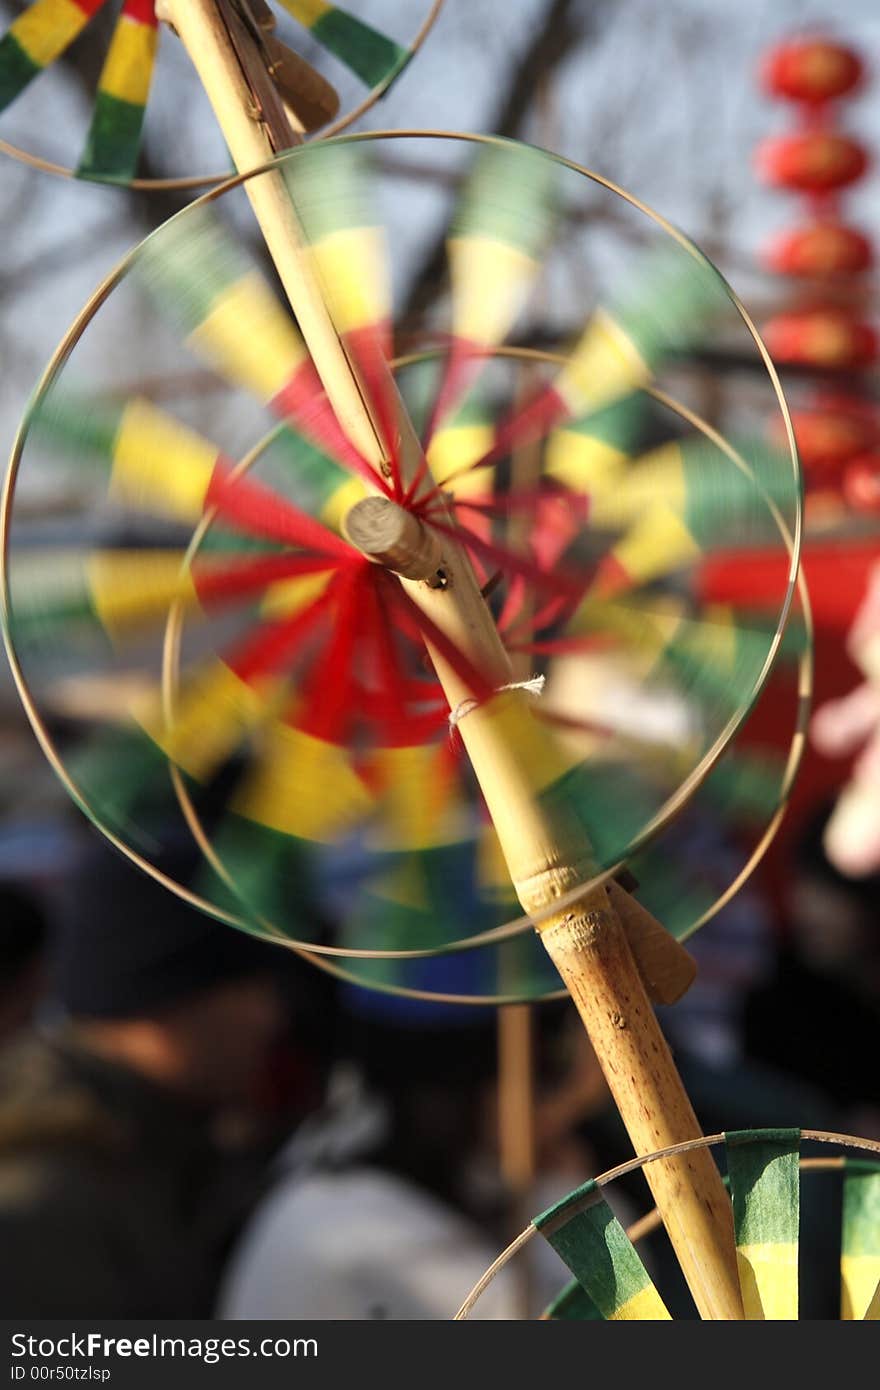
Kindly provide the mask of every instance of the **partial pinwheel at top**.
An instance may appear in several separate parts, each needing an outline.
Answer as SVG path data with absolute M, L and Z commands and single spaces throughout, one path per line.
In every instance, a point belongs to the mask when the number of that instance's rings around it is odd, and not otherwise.
M 306 238 L 306 263 L 364 392 L 384 453 L 375 466 L 332 399 L 247 227 L 250 214 L 241 185 L 208 196 L 160 228 L 111 277 L 65 339 L 36 394 L 14 453 L 3 516 L 7 634 L 16 677 L 40 740 L 68 789 L 104 833 L 150 872 L 168 828 L 193 836 L 204 855 L 200 873 L 172 887 L 231 924 L 309 952 L 356 983 L 470 1000 L 542 997 L 561 983 L 520 907 L 460 734 L 474 707 L 483 707 L 522 759 L 543 814 L 584 836 L 596 875 L 618 874 L 635 892 L 636 929 L 651 910 L 676 937 L 687 937 L 724 893 L 664 835 L 694 795 L 699 813 L 765 829 L 777 814 L 792 772 L 731 743 L 777 666 L 798 707 L 801 640 L 786 635 L 797 564 L 800 496 L 794 456 L 710 425 L 671 393 L 678 358 L 730 320 L 757 353 L 751 330 L 717 272 L 681 237 L 604 181 L 544 152 L 494 139 L 383 136 L 314 143 L 276 161 Z M 448 547 L 466 553 L 499 633 L 510 678 L 504 681 L 430 619 L 412 585 L 443 591 Z M 774 546 L 787 562 L 787 581 L 762 611 L 702 603 L 701 565 L 730 540 Z M 634 263 L 614 264 L 574 304 L 561 254 L 609 199 L 650 229 L 650 246 Z M 417 320 L 410 309 L 421 249 L 443 233 L 447 262 Z M 357 540 L 365 506 L 392 522 L 393 565 Z M 463 697 L 450 708 L 427 653 L 452 672 Z M 154 364 L 161 361 L 171 394 L 162 402 Z
M 196 187 L 226 178 L 231 168 L 218 136 L 216 165 L 206 166 L 205 148 L 212 149 L 210 125 L 198 119 L 199 85 L 179 42 L 166 30 L 160 47 L 162 0 L 20 0 L 10 8 L 19 10 L 0 41 L 0 150 L 46 170 L 92 180 L 139 186 Z M 412 0 L 386 29 L 377 0 L 351 0 L 347 8 L 316 0 L 216 0 L 219 17 L 227 13 L 253 37 L 294 130 L 306 136 L 338 134 L 383 97 L 426 38 L 445 0 Z M 65 78 L 68 97 L 85 93 L 87 110 L 80 126 L 58 102 Z M 142 142 L 154 130 L 163 172 L 141 168 Z M 187 118 L 192 111 L 203 134 L 197 139 Z M 195 167 L 179 167 L 178 146 Z

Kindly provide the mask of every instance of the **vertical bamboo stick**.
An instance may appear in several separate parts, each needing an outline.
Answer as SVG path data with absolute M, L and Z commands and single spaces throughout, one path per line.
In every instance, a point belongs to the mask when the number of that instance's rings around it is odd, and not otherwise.
M 497 1028 L 498 1050 L 498 1127 L 499 1161 L 508 1199 L 509 1239 L 513 1239 L 528 1221 L 537 1173 L 535 1098 L 534 1013 L 530 1004 L 499 1008 Z M 540 475 L 540 445 L 529 441 L 515 450 L 511 459 L 511 491 L 526 492 L 537 485 Z M 507 540 L 512 549 L 519 550 L 527 537 L 529 519 L 513 510 L 507 524 Z M 530 1260 L 522 1263 L 521 1281 L 516 1293 L 524 1316 L 529 1316 L 531 1297 Z M 526 651 L 512 656 L 511 666 L 516 681 L 531 677 L 530 656 Z M 527 364 L 523 370 L 518 393 L 521 405 L 526 397 L 532 374 Z M 502 978 L 500 987 L 505 991 L 506 983 Z
M 454 646 L 472 660 L 501 693 L 467 713 L 457 724 L 501 843 L 517 895 L 526 912 L 543 913 L 559 898 L 590 878 L 594 871 L 589 851 L 569 824 L 550 816 L 535 795 L 529 758 L 547 753 L 524 691 L 501 689 L 512 681 L 512 667 L 464 553 L 454 541 L 443 544 L 442 561 L 448 584 L 440 590 L 411 577 L 400 579 L 412 598 Z M 542 918 L 539 933 L 578 1009 L 636 1152 L 645 1154 L 701 1134 L 700 1128 L 645 990 L 625 934 L 604 886 L 586 892 L 574 906 Z M 646 1176 L 700 1314 L 707 1319 L 740 1320 L 743 1316 L 737 1272 L 730 1202 L 710 1152 L 702 1150 L 651 1164 Z M 470 688 L 429 641 L 430 655 L 452 710 L 470 700 Z M 510 732 L 513 725 L 526 735 L 532 749 L 531 755 Z
M 636 1151 L 643 1154 L 701 1133 L 644 988 L 624 933 L 603 887 L 586 894 L 574 908 L 546 917 L 541 926 L 542 939 L 568 987 L 588 1032 Z M 459 728 L 495 825 L 520 902 L 527 912 L 538 912 L 591 876 L 589 848 L 573 837 L 569 828 L 549 818 L 535 796 L 528 754 L 510 735 L 511 720 L 528 733 L 534 748 L 540 748 L 540 737 L 523 690 L 507 690 L 463 718 Z M 247 193 L 330 400 L 350 438 L 377 467 L 382 461 L 382 446 L 354 368 L 347 358 L 310 267 L 304 240 L 282 176 L 274 171 L 248 181 Z M 650 1165 L 649 1182 L 699 1310 L 705 1318 L 742 1319 L 729 1201 L 710 1155 L 700 1152 Z M 284 145 L 284 130 L 276 130 L 274 145 L 232 44 L 225 0 L 160 0 L 156 11 L 177 30 L 199 74 L 239 170 L 256 168 Z M 452 541 L 442 545 L 446 586 L 436 589 L 416 578 L 400 581 L 427 616 L 500 689 L 513 679 L 510 664 L 465 552 Z M 471 695 L 454 669 L 428 646 L 451 709 Z M 401 407 L 404 458 L 412 470 L 418 465 L 418 443 Z M 297 139 L 287 126 L 290 145 Z

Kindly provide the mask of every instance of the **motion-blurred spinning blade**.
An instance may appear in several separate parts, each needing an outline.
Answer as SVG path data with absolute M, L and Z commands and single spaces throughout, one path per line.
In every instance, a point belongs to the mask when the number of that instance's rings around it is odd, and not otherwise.
M 803 695 L 803 640 L 768 686 L 793 591 L 800 501 L 796 467 L 789 456 L 738 438 L 732 444 L 660 389 L 678 352 L 694 349 L 735 306 L 712 267 L 687 244 L 654 227 L 655 244 L 572 332 L 570 316 L 554 350 L 512 346 L 543 331 L 556 246 L 585 223 L 579 200 L 625 200 L 569 164 L 511 144 L 426 138 L 414 142 L 418 169 L 454 155 L 459 207 L 444 207 L 451 273 L 433 285 L 424 345 L 394 360 L 393 327 L 413 259 L 405 199 L 414 176 L 387 157 L 392 139 L 322 143 L 284 157 L 308 267 L 374 422 L 380 462 L 338 416 L 293 317 L 242 238 L 250 214 L 240 187 L 193 207 L 151 236 L 100 295 L 46 373 L 13 455 L 4 533 L 12 661 L 38 735 L 70 789 L 99 826 L 148 868 L 169 825 L 195 836 L 202 868 L 180 886 L 208 909 L 250 930 L 322 953 L 323 962 L 348 978 L 386 989 L 472 999 L 529 998 L 555 992 L 560 984 L 530 925 L 523 919 L 457 729 L 426 654 L 432 645 L 454 670 L 471 697 L 451 714 L 489 701 L 532 782 L 535 797 L 562 823 L 579 827 L 598 875 L 628 864 L 640 899 L 676 936 L 688 934 L 711 914 L 765 838 L 789 789 L 793 761 L 732 742 L 764 685 L 772 699 L 786 683 L 797 732 Z M 440 553 L 452 543 L 468 554 L 511 660 L 511 680 L 534 682 L 529 715 L 475 660 L 442 637 L 389 568 L 367 560 L 348 540 L 350 509 L 372 493 L 405 510 Z M 757 543 L 787 562 L 787 584 L 759 611 L 701 601 L 691 577 L 713 548 Z M 118 385 L 120 311 L 134 312 L 153 361 L 168 361 L 170 402 Z M 696 797 L 694 813 L 749 844 L 716 880 L 688 861 L 686 830 L 669 823 Z M 518 227 L 512 188 L 540 190 L 548 209 L 534 209 L 511 256 L 501 244 Z M 74 382 L 80 338 L 107 364 L 107 386 Z M 493 305 L 478 330 L 486 259 L 493 263 Z M 79 510 L 55 515 L 52 487 L 80 496 Z M 30 485 L 45 515 L 17 506 Z

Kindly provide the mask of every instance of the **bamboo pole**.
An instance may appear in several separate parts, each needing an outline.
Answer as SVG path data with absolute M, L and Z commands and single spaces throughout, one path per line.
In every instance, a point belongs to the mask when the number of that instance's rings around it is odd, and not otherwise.
M 526 753 L 510 733 L 514 723 L 534 735 L 534 723 L 526 691 L 503 688 L 513 680 L 511 665 L 465 555 L 455 542 L 445 541 L 442 556 L 446 587 L 440 590 L 410 577 L 400 580 L 416 603 L 453 644 L 479 668 L 500 693 L 487 703 L 469 709 L 457 725 L 492 817 L 518 897 L 526 912 L 542 913 L 560 897 L 595 875 L 590 852 L 570 825 L 551 816 L 535 797 Z M 699 1135 L 700 1128 L 649 1000 L 624 931 L 604 886 L 586 892 L 575 906 L 543 918 L 538 931 L 578 1009 L 636 1152 L 647 1153 Z M 742 1316 L 730 1204 L 712 1155 L 703 1149 L 653 1164 L 646 1175 L 699 1312 L 706 1319 L 741 1320 Z M 429 652 L 452 710 L 469 708 L 472 694 L 463 679 L 429 642 Z
M 534 1197 L 537 1173 L 535 1046 L 534 1007 L 528 1003 L 499 1008 L 497 1012 L 498 1102 L 498 1134 L 499 1164 L 507 1197 L 508 1239 L 512 1239 L 528 1220 Z M 527 493 L 539 483 L 541 468 L 540 445 L 536 440 L 519 445 L 511 456 L 510 491 Z M 531 1262 L 527 1259 L 521 1263 L 518 1286 L 514 1290 L 523 1317 L 530 1316 L 533 1284 Z M 506 530 L 507 541 L 513 551 L 519 549 L 528 538 L 529 517 L 514 511 L 508 519 Z M 525 651 L 512 655 L 511 667 L 516 681 L 528 679 L 532 675 L 530 654 Z M 526 363 L 518 387 L 518 404 L 524 405 L 535 371 Z M 513 992 L 502 977 L 501 992 Z
M 507 1238 L 511 1240 L 529 1219 L 529 1204 L 535 1189 L 537 1159 L 536 1151 L 533 1005 L 519 1004 L 499 1008 L 497 1023 L 497 1124 L 499 1165 L 506 1195 Z M 519 1317 L 531 1317 L 533 1279 L 530 1262 L 526 1260 L 521 1263 L 513 1292 Z
M 224 0 L 158 0 L 157 16 L 175 29 L 191 59 L 214 111 L 237 169 L 243 172 L 262 166 L 283 150 L 300 143 L 301 136 L 291 126 L 281 101 L 266 73 L 259 105 L 231 38 L 238 20 Z M 383 450 L 357 377 L 340 344 L 315 277 L 305 272 L 307 258 L 304 238 L 293 209 L 282 172 L 270 171 L 248 180 L 245 188 L 282 283 L 308 344 L 309 350 L 340 424 L 356 447 L 372 462 L 381 461 Z M 242 47 L 249 40 L 246 30 L 236 34 Z
M 550 817 L 534 795 L 530 757 L 542 756 L 540 731 L 523 690 L 501 690 L 513 680 L 510 663 L 465 551 L 452 540 L 442 543 L 443 587 L 415 578 L 400 578 L 415 603 L 500 692 L 494 699 L 471 710 L 458 726 L 496 829 L 519 900 L 527 912 L 539 912 L 593 875 L 589 849 L 569 826 Z M 545 917 L 539 931 L 575 1002 L 637 1153 L 647 1153 L 701 1133 L 649 1000 L 620 922 L 603 887 L 586 893 L 573 908 Z M 349 437 L 376 467 L 384 463 L 384 449 L 356 373 L 337 335 L 310 265 L 303 237 L 281 173 L 272 170 L 247 181 L 247 190 L 270 252 L 333 407 Z M 703 1318 L 742 1319 L 730 1205 L 711 1155 L 702 1150 L 652 1164 L 649 1182 L 697 1306 Z M 259 106 L 241 65 L 242 35 L 236 50 L 229 27 L 235 20 L 224 0 L 160 0 L 156 12 L 178 32 L 201 79 L 239 170 L 254 169 L 296 138 L 282 113 L 271 112 L 273 92 Z M 472 702 L 470 689 L 437 649 L 427 645 L 451 710 Z M 398 412 L 405 470 L 410 478 L 419 462 L 419 443 L 401 405 Z M 512 722 L 525 732 L 534 751 L 530 754 L 511 733 Z

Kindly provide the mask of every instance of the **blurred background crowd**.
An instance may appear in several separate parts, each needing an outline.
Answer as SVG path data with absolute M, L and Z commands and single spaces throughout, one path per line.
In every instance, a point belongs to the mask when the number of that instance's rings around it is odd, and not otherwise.
M 0 1309 L 5 1317 L 437 1318 L 451 1316 L 477 1277 L 530 1216 L 629 1150 L 573 1007 L 560 1001 L 533 1010 L 532 1171 L 527 1185 L 505 1172 L 499 1155 L 498 1020 L 494 1009 L 407 1004 L 335 982 L 295 955 L 203 918 L 117 857 L 69 804 L 29 730 L 8 673 L 0 684 L 0 1260 Z M 493 130 L 554 148 L 617 181 L 687 230 L 717 262 L 773 341 L 799 422 L 807 481 L 806 567 L 817 609 L 817 703 L 845 697 L 865 676 L 846 640 L 880 546 L 871 529 L 880 498 L 880 436 L 873 329 L 877 287 L 869 265 L 808 290 L 762 251 L 792 219 L 792 197 L 758 178 L 752 154 L 761 140 L 786 135 L 793 116 L 757 73 L 768 52 L 815 27 L 858 52 L 867 71 L 845 105 L 845 127 L 866 151 L 880 152 L 880 20 L 869 0 L 832 9 L 809 0 L 746 0 L 731 9 L 718 1 L 450 0 L 422 55 L 367 124 Z M 826 825 L 871 721 L 810 747 L 782 833 L 756 876 L 692 942 L 698 982 L 662 1019 L 705 1131 L 764 1125 L 805 1125 L 880 1139 L 880 1090 L 874 1063 L 880 1016 L 880 855 L 852 872 L 830 853 Z M 0 433 L 9 445 L 30 388 L 72 314 L 122 251 L 187 200 L 56 181 L 4 162 L 0 272 L 4 369 L 0 390 Z M 498 1318 L 538 1313 L 566 1280 L 563 1265 L 548 1251 L 494 1286 L 480 1312 Z M 802 1291 L 803 1315 L 827 1313 L 835 1282 L 833 1241 L 820 1216 L 805 1234 L 818 1274 Z M 732 832 L 706 821 L 681 826 L 685 854 L 723 873 Z M 720 354 L 692 364 L 749 411 L 751 365 Z M 846 219 L 869 234 L 880 213 L 880 184 L 869 166 L 847 192 Z M 624 1218 L 646 1210 L 648 1189 L 636 1178 L 617 1197 Z M 75 60 L 57 97 L 59 121 L 78 101 Z M 164 172 L 161 130 L 146 152 L 156 173 Z M 810 315 L 827 315 L 814 335 L 835 350 L 809 348 Z M 149 361 L 149 345 L 132 345 L 132 370 Z M 668 1257 L 659 1241 L 648 1257 L 660 1269 Z M 196 111 L 185 139 L 210 118 Z M 757 733 L 772 737 L 773 711 Z

